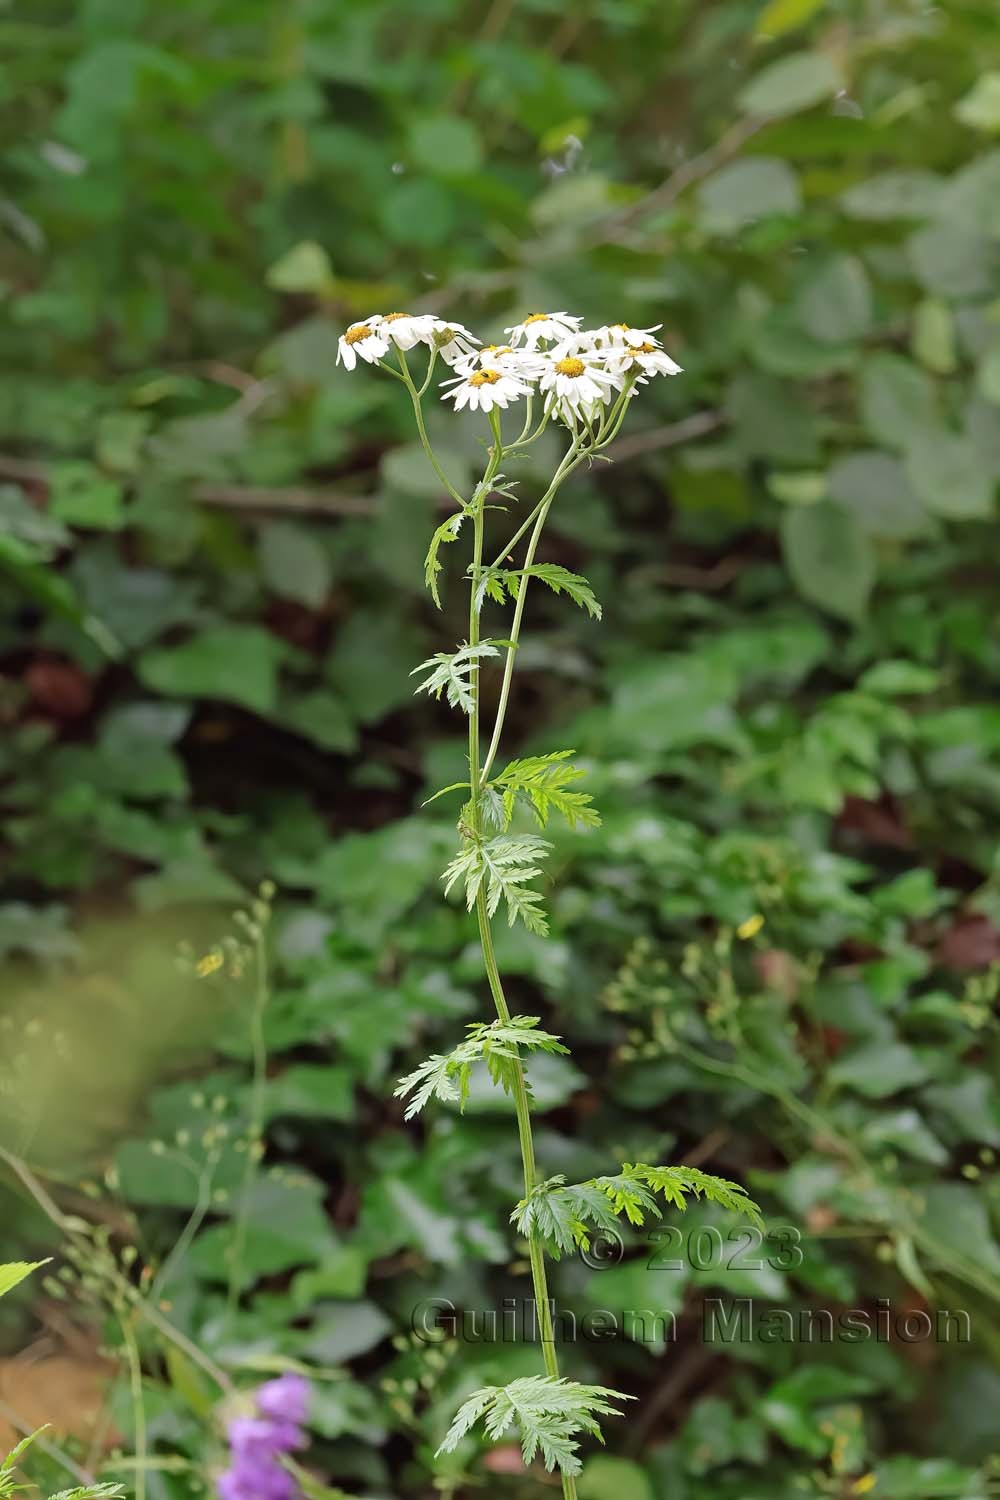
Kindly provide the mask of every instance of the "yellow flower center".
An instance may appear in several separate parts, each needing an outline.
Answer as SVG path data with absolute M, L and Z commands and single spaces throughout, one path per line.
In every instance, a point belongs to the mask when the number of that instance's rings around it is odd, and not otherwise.
M 352 345 L 365 339 L 371 336 L 372 330 L 370 326 L 366 324 L 361 324 L 350 327 L 344 336 L 345 340 L 348 345 Z
M 536 323 L 542 321 L 546 321 L 550 315 L 546 313 L 535 313 L 523 319 L 525 325 Z
M 573 357 L 567 357 L 556 362 L 555 367 L 557 373 L 573 378 L 577 378 L 585 373 L 586 365 L 581 359 Z
M 630 326 L 626 323 L 621 322 L 611 325 L 611 327 L 624 332 L 630 330 Z
M 513 353 L 512 347 L 508 346 L 489 345 L 483 347 L 482 353 L 493 353 L 499 355 L 504 355 Z
M 382 322 L 389 322 L 411 317 L 411 314 L 403 312 L 394 312 L 384 316 Z
M 633 347 L 631 352 L 633 357 L 638 354 L 649 354 L 657 351 L 656 345 L 647 341 L 639 345 Z
M 499 372 L 491 370 L 481 370 L 474 374 L 469 379 L 469 384 L 475 387 L 479 387 L 488 384 L 493 384 L 497 382 L 501 379 Z

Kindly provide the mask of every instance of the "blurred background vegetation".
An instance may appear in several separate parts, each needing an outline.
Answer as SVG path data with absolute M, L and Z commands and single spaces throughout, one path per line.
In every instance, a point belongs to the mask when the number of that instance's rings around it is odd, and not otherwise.
M 605 822 L 594 834 L 559 841 L 553 942 L 502 933 L 519 1011 L 540 1014 L 575 1050 L 533 1070 L 545 1164 L 579 1179 L 622 1157 L 690 1161 L 747 1183 L 773 1222 L 802 1232 L 803 1259 L 744 1270 L 691 1251 L 680 1270 L 652 1269 L 641 1239 L 609 1270 L 564 1261 L 555 1274 L 560 1306 L 674 1310 L 677 1345 L 575 1344 L 566 1366 L 639 1397 L 581 1481 L 586 1500 L 761 1500 L 790 1496 L 985 1497 L 1000 1401 L 998 978 L 996 492 L 1000 471 L 1000 46 L 993 0 L 491 0 L 170 0 L 9 0 L 1 6 L 0 797 L 3 808 L 3 1257 L 65 1253 L 30 1184 L 94 1228 L 51 1280 L 3 1300 L 0 1419 L 45 1421 L 75 1461 L 167 1500 L 198 1494 L 222 1456 L 210 1381 L 145 1321 L 133 1330 L 100 1245 L 186 1336 L 243 1380 L 288 1358 L 319 1371 L 311 1463 L 328 1484 L 371 1497 L 539 1493 L 509 1445 L 483 1455 L 472 1440 L 436 1480 L 431 1452 L 470 1387 L 535 1370 L 530 1348 L 413 1345 L 409 1309 L 434 1294 L 477 1308 L 526 1292 L 526 1268 L 506 1231 L 519 1173 L 507 1101 L 477 1094 L 462 1122 L 442 1108 L 408 1128 L 390 1091 L 397 1075 L 483 1012 L 482 984 L 466 918 L 434 888 L 453 830 L 429 791 L 461 774 L 460 725 L 412 695 L 411 666 L 462 635 L 460 589 L 437 615 L 420 588 L 420 561 L 442 501 L 395 383 L 334 366 L 342 325 L 377 308 L 441 310 L 488 334 L 534 309 L 568 308 L 595 322 L 659 323 L 685 375 L 645 390 L 607 466 L 572 481 L 552 517 L 548 556 L 588 574 L 605 604 L 605 626 L 537 597 L 519 674 L 510 748 L 576 744 Z M 243 1167 L 232 1145 L 246 1122 L 253 954 L 200 978 L 176 954 L 209 950 L 262 879 L 278 883 L 270 940 L 266 1166 L 247 1207 L 245 1297 L 226 1313 L 226 1258 Z M 968 1309 L 972 1341 L 702 1344 L 699 1307 L 704 1298 L 754 1296 L 758 1308 Z M 453 473 L 471 475 L 482 440 L 475 422 L 441 416 L 434 428 Z M 141 1401 L 123 1373 L 123 1329 L 142 1358 Z M 545 450 L 517 477 L 529 495 L 552 457 Z

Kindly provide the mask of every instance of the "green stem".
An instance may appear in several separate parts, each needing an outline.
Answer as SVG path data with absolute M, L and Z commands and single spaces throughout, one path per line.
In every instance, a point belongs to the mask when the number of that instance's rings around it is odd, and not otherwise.
M 267 1056 L 264 1020 L 269 995 L 267 950 L 263 915 L 255 911 L 253 936 L 254 946 L 255 988 L 250 1024 L 250 1035 L 252 1058 L 252 1073 L 246 1162 L 243 1174 L 231 1248 L 227 1299 L 226 1326 L 230 1324 L 244 1287 L 243 1260 L 247 1238 L 250 1201 L 258 1164 L 263 1152 L 265 1090 L 266 1086 Z
M 716 1058 L 698 1048 L 681 1043 L 678 1054 L 706 1071 L 736 1079 L 755 1091 L 770 1095 L 795 1119 L 808 1129 L 813 1138 L 824 1138 L 834 1144 L 856 1172 L 876 1178 L 872 1165 L 858 1148 L 828 1117 L 804 1103 L 798 1096 L 750 1068 Z M 975 1287 L 996 1302 L 1000 1302 L 1000 1280 L 929 1232 L 920 1220 L 914 1217 L 899 1194 L 894 1194 L 893 1224 L 881 1226 L 880 1231 L 891 1238 L 894 1232 L 903 1232 L 949 1273 Z
M 134 1435 L 134 1450 L 136 1463 L 135 1500 L 146 1500 L 147 1429 L 142 1386 L 142 1373 L 139 1349 L 131 1323 L 131 1315 L 126 1307 L 118 1307 L 117 1312 L 128 1364 Z
M 402 349 L 397 351 L 403 378 L 409 391 L 419 437 L 429 462 L 450 496 L 460 505 L 465 506 L 464 498 L 451 482 L 440 464 L 428 438 L 422 412 L 421 399 L 422 391 L 417 389 L 410 374 L 405 353 Z
M 123 1273 L 115 1267 L 109 1267 L 107 1272 L 111 1285 L 124 1301 L 133 1306 L 138 1314 L 207 1374 L 225 1395 L 232 1394 L 233 1384 L 226 1372 L 168 1320 L 148 1299 L 144 1298 Z M 90 1238 L 76 1227 L 79 1221 L 65 1215 L 25 1162 L 0 1145 L 0 1160 L 6 1164 L 49 1220 L 78 1247 L 91 1247 Z
M 531 1235 L 528 1240 L 534 1302 L 537 1315 L 545 1373 L 555 1380 L 560 1377 L 542 1245 L 537 1235 Z M 470 575 L 469 645 L 479 643 L 479 615 L 475 598 L 482 566 L 486 496 L 489 482 L 499 465 L 503 453 L 498 419 L 492 420 L 494 442 L 473 520 L 474 529 L 473 558 Z M 520 1060 L 514 1068 L 513 1089 L 525 1191 L 528 1195 L 537 1183 L 537 1175 L 527 1086 Z M 479 838 L 482 832 L 480 801 L 482 780 L 479 769 L 479 674 L 477 666 L 470 673 L 473 707 L 469 719 L 469 776 L 470 784 L 469 819 L 473 836 Z M 491 924 L 484 891 L 481 887 L 475 904 L 485 970 L 498 1019 L 509 1022 L 510 1016 L 494 951 Z M 575 1479 L 562 1473 L 563 1500 L 576 1500 Z
M 494 726 L 490 744 L 480 775 L 480 784 L 485 785 L 498 749 L 506 715 L 515 660 L 530 578 L 522 576 L 519 583 L 514 615 L 509 638 L 511 643 L 507 653 Z M 532 566 L 540 537 L 550 508 L 560 485 L 582 459 L 585 454 L 571 447 L 557 470 L 549 489 L 533 513 L 536 517 L 523 565 L 526 570 Z

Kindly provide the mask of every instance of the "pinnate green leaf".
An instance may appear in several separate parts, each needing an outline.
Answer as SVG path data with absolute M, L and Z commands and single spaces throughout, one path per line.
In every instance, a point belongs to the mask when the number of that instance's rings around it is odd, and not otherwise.
M 520 1433 L 523 1461 L 529 1465 L 541 1453 L 546 1469 L 572 1476 L 581 1473 L 577 1437 L 586 1432 L 603 1441 L 597 1419 L 601 1415 L 621 1415 L 613 1403 L 634 1399 L 610 1389 L 547 1376 L 521 1377 L 504 1387 L 489 1386 L 478 1390 L 461 1406 L 437 1454 L 453 1452 L 478 1421 L 483 1420 L 487 1435 L 496 1442 L 513 1425 Z

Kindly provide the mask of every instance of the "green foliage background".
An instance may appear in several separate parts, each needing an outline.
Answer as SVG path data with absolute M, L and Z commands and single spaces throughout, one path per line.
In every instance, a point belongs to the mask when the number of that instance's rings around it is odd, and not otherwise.
M 431 790 L 462 775 L 461 725 L 412 693 L 411 666 L 461 635 L 459 589 L 439 616 L 421 590 L 420 559 L 442 502 L 394 383 L 334 367 L 338 331 L 365 311 L 418 305 L 492 332 L 535 308 L 567 307 L 599 322 L 658 323 L 686 374 L 643 390 L 610 467 L 575 479 L 553 514 L 547 556 L 587 573 L 606 609 L 602 628 L 559 601 L 535 599 L 513 718 L 524 751 L 576 745 L 605 824 L 559 841 L 551 941 L 497 934 L 519 1004 L 574 1047 L 532 1065 L 544 1160 L 573 1180 L 605 1169 L 609 1145 L 629 1159 L 693 1160 L 748 1184 L 772 1221 L 802 1231 L 801 1266 L 655 1270 L 638 1236 L 614 1268 L 556 1267 L 560 1306 L 674 1309 L 678 1345 L 576 1344 L 569 1373 L 632 1391 L 640 1400 L 581 1481 L 588 1500 L 759 1500 L 776 1495 L 984 1496 L 1000 1386 L 997 977 L 998 646 L 993 627 L 1000 435 L 1000 66 L 995 9 L 985 0 L 579 0 L 388 3 L 384 0 L 40 0 L 2 7 L 0 259 L 0 634 L 3 718 L 5 1143 L 64 1187 L 98 1179 L 139 1218 L 143 1258 L 159 1266 L 205 1183 L 205 1123 L 246 1114 L 248 999 L 238 980 L 179 978 L 171 958 L 182 935 L 200 952 L 261 878 L 276 880 L 275 994 L 267 1012 L 269 1159 L 251 1205 L 246 1306 L 224 1323 L 224 1258 L 240 1163 L 216 1153 L 201 1231 L 171 1273 L 172 1317 L 219 1358 L 249 1370 L 279 1355 L 320 1365 L 315 1466 L 334 1485 L 373 1495 L 431 1495 L 433 1449 L 468 1389 L 534 1371 L 524 1346 L 412 1347 L 409 1309 L 429 1295 L 480 1308 L 525 1291 L 505 1220 L 520 1191 L 508 1102 L 475 1090 L 464 1121 L 442 1107 L 404 1127 L 394 1080 L 484 1011 L 467 918 L 434 888 L 454 835 Z M 700 1299 L 750 1295 L 763 1307 L 967 1308 L 971 1344 L 701 1345 Z M 221 1452 L 200 1380 L 148 1348 L 145 1398 L 150 1446 L 210 1470 Z M 444 1493 L 537 1493 L 533 1477 L 483 1468 L 473 1443 L 449 1459 Z M 43 1222 L 12 1187 L 3 1258 L 51 1248 Z M 442 412 L 434 429 L 454 473 L 472 474 L 483 434 Z M 155 1500 L 194 1493 L 190 1472 L 150 1472 Z M 30 1298 L 4 1299 L 7 1343 L 24 1341 Z M 552 449 L 517 476 L 528 494 Z M 728 1223 L 692 1209 L 681 1228 Z

